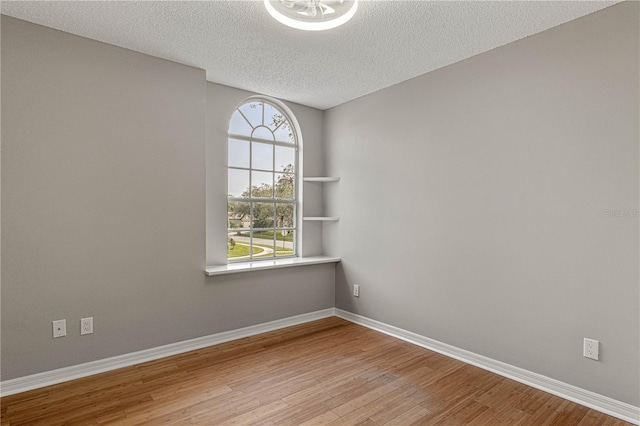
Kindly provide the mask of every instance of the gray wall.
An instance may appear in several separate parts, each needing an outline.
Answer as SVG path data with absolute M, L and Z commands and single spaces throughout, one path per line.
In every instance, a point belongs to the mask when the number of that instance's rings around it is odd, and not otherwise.
M 303 126 L 305 175 L 338 174 L 343 181 L 327 186 L 326 213 L 341 216 L 341 222 L 323 225 L 305 224 L 304 254 L 328 253 L 343 256 L 336 283 L 336 306 L 639 406 L 639 360 L 638 217 L 607 217 L 605 210 L 635 211 L 639 208 L 638 161 L 638 25 L 639 5 L 631 1 L 324 112 L 325 166 L 321 149 L 323 112 L 288 103 Z M 334 266 L 326 265 L 208 278 L 203 273 L 204 264 L 224 257 L 217 221 L 224 222 L 227 114 L 250 93 L 205 82 L 202 71 L 2 16 L 2 346 L 2 380 L 152 347 L 334 306 Z M 305 214 L 321 213 L 321 185 L 305 185 Z M 601 362 L 588 361 L 580 356 L 583 336 L 601 340 Z M 79 337 L 79 318 L 93 315 L 96 334 Z M 51 320 L 68 320 L 68 337 L 51 338 Z M 360 299 L 349 296 L 352 283 L 362 285 Z
M 326 252 L 343 257 L 336 278 L 336 306 L 635 405 L 640 405 L 639 227 L 637 213 L 639 206 L 639 3 L 628 2 L 325 111 L 326 156 L 329 174 L 341 175 L 343 181 L 328 190 L 327 209 L 342 219 L 324 231 Z M 582 340 L 585 336 L 601 341 L 601 362 L 582 358 Z M 605 210 L 631 211 L 631 217 L 609 217 Z M 361 285 L 360 299 L 350 296 L 353 283 Z
M 2 16 L 2 225 L 2 346 L 2 380 L 4 380 L 331 307 L 334 303 L 334 266 L 326 265 L 205 278 L 205 192 L 217 182 L 206 179 L 206 155 L 226 158 L 225 142 L 219 120 L 206 120 L 206 115 L 214 112 L 230 116 L 237 102 L 218 104 L 217 92 L 227 91 L 226 100 L 235 96 L 234 89 L 208 88 L 203 71 Z M 294 110 L 309 127 L 308 144 L 321 142 L 322 112 L 302 107 Z M 52 339 L 51 320 L 67 318 L 68 337 Z M 79 319 L 93 315 L 95 334 L 79 336 Z M 213 176 L 220 176 L 220 160 L 211 169 Z M 312 160 L 305 158 L 307 167 L 323 167 Z M 219 185 L 227 188 L 223 177 Z

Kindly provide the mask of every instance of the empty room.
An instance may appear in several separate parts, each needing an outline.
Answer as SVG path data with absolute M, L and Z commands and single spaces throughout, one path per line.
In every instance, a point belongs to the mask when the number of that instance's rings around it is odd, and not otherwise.
M 217 1 L 1 1 L 0 412 L 2 426 L 49 425 L 627 425 L 640 425 L 640 1 L 223 0 Z

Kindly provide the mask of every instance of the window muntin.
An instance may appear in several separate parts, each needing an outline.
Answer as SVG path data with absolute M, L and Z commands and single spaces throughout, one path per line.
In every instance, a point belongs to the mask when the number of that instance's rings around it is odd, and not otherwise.
M 243 104 L 236 109 L 230 120 L 228 139 L 228 221 L 227 256 L 229 261 L 243 261 L 278 258 L 296 255 L 296 241 L 297 179 L 298 147 L 296 136 L 291 121 L 282 110 L 265 100 L 253 100 Z

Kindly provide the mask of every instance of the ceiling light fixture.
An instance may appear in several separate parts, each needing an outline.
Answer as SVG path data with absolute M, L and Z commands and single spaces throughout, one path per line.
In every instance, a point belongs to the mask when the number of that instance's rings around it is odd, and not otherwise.
M 353 17 L 357 9 L 358 0 L 264 0 L 265 6 L 270 15 L 281 23 L 290 27 L 303 30 L 314 31 L 325 30 L 337 27 L 345 23 Z

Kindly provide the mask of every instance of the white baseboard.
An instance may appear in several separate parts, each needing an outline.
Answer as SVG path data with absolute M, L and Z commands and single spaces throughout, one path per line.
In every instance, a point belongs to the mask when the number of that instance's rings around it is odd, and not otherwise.
M 333 316 L 335 312 L 334 307 L 323 310 L 299 315 L 243 328 L 179 342 L 145 350 L 63 368 L 0 382 L 0 396 L 6 396 L 60 383 L 105 372 L 194 350 L 283 328 Z
M 371 319 L 366 317 L 336 308 L 335 315 L 349 321 L 431 350 L 461 361 L 495 373 L 560 397 L 588 407 L 634 424 L 640 424 L 640 408 L 545 376 L 517 367 L 462 349 Z
M 359 315 L 335 308 L 294 316 L 269 322 L 140 351 L 41 373 L 0 382 L 0 396 L 6 396 L 76 379 L 206 347 L 328 317 L 335 316 L 459 360 L 484 369 L 604 413 L 640 426 L 640 408 L 560 381 L 465 350 Z

